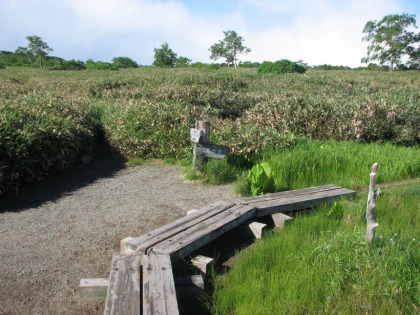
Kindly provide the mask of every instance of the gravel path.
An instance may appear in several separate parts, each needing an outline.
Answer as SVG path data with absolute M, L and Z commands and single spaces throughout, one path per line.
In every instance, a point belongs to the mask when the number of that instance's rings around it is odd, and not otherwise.
M 2 267 L 0 271 L 0 314 L 103 314 L 103 305 L 80 305 L 77 288 L 81 278 L 108 278 L 112 255 L 119 253 L 120 240 L 128 236 L 138 236 L 185 215 L 187 210 L 194 208 L 199 209 L 217 200 L 233 200 L 232 185 L 214 186 L 199 186 L 182 183 L 179 178 L 179 168 L 159 165 L 147 165 L 135 167 L 128 167 L 115 158 L 105 156 L 96 158 L 90 164 L 80 166 L 34 187 L 30 187 L 20 192 L 18 198 L 4 197 L 0 198 L 0 261 Z

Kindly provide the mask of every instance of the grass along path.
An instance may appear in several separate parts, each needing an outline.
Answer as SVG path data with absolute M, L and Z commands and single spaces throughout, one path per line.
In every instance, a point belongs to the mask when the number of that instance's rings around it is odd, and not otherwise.
M 419 254 L 420 248 L 419 215 L 420 193 L 420 186 L 418 182 L 406 187 L 390 187 L 384 188 L 385 193 L 378 198 L 376 221 L 379 223 L 373 245 L 369 247 L 365 241 L 365 228 L 366 194 L 362 194 L 354 200 L 337 202 L 330 206 L 321 207 L 308 214 L 298 214 L 292 224 L 288 225 L 280 232 L 269 233 L 252 247 L 239 253 L 236 263 L 228 274 L 215 279 L 215 293 L 208 303 L 213 314 L 296 314 L 309 313 L 332 314 L 336 313 L 347 314 L 411 314 L 419 311 L 420 301 L 419 297 L 420 269 Z

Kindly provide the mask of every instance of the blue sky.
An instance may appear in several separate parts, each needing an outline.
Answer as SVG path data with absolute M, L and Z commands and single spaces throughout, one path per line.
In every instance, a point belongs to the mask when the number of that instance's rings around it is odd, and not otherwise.
M 154 54 L 153 49 L 165 42 L 180 56 L 184 56 L 196 61 L 211 63 L 209 47 L 223 38 L 223 31 L 234 30 L 245 39 L 244 44 L 252 50 L 249 54 L 238 56 L 242 60 L 257 61 L 287 59 L 294 61 L 303 60 L 311 65 L 328 64 L 356 67 L 360 65 L 360 59 L 366 55 L 366 43 L 362 42 L 362 30 L 367 21 L 381 18 L 388 14 L 403 13 L 415 14 L 420 25 L 420 0 L 230 0 L 172 0 L 168 1 L 142 0 L 0 0 L 0 50 L 14 51 L 18 46 L 27 46 L 26 35 L 39 35 L 55 51 L 50 54 L 67 59 L 111 61 L 112 57 L 127 56 L 143 65 L 152 64 Z

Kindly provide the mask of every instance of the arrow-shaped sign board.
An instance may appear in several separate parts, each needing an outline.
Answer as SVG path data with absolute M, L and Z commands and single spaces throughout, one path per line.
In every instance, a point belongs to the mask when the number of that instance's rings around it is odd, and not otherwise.
M 202 157 L 217 158 L 221 159 L 227 156 L 231 149 L 227 146 L 212 144 L 208 144 L 198 143 L 195 148 L 195 152 L 196 156 L 201 158 Z

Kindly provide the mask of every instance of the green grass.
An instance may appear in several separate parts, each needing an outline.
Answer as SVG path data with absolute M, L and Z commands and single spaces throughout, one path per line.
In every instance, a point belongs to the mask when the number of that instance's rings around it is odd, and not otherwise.
M 372 166 L 376 161 L 379 165 L 379 175 L 376 183 L 388 182 L 420 177 L 420 150 L 419 146 L 411 147 L 403 147 L 390 144 L 366 144 L 342 141 L 321 141 L 306 139 L 299 139 L 294 147 L 289 149 L 274 151 L 265 155 L 263 160 L 269 163 L 274 171 L 277 190 L 285 190 L 296 189 L 332 183 L 354 189 L 367 185 L 366 180 Z
M 228 274 L 216 278 L 214 297 L 207 301 L 213 314 L 337 314 L 413 314 L 419 311 L 420 303 L 419 297 L 420 265 L 419 257 L 420 243 L 419 221 L 420 183 L 408 188 L 388 189 L 379 198 L 377 206 L 377 221 L 379 225 L 373 245 L 369 248 L 365 240 L 365 221 L 366 193 L 362 194 L 354 201 L 339 201 L 336 206 L 342 209 L 341 221 L 330 215 L 331 207 L 321 207 L 309 214 L 297 215 L 292 224 L 287 225 L 284 230 L 266 235 L 261 242 L 238 254 L 237 262 Z

